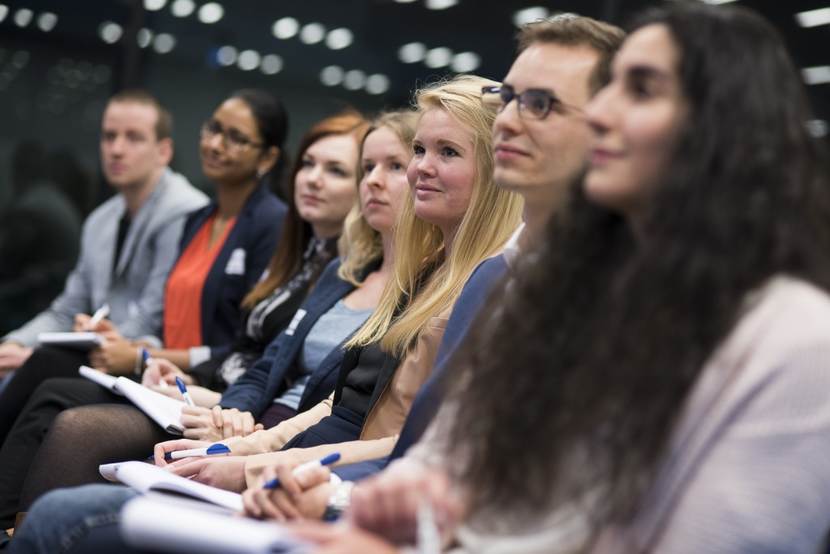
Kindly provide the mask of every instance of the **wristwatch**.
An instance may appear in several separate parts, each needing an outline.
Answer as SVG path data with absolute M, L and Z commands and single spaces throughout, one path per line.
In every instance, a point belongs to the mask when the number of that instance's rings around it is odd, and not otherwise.
M 336 474 L 331 474 L 331 483 L 335 486 L 328 500 L 326 509 L 323 515 L 323 520 L 331 522 L 339 519 L 343 512 L 349 507 L 351 494 L 354 484 L 352 481 L 342 481 Z

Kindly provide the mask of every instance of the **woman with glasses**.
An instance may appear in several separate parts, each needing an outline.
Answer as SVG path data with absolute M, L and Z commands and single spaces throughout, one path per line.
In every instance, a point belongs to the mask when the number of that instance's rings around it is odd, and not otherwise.
M 100 356 L 111 356 L 118 372 L 118 360 L 131 361 L 140 377 L 143 349 L 179 374 L 178 366 L 191 367 L 201 383 L 223 389 L 259 358 L 268 342 L 287 325 L 311 285 L 336 253 L 337 235 L 355 196 L 357 140 L 367 125 L 364 119 L 351 111 L 324 121 L 310 132 L 293 175 L 297 190 L 314 197 L 306 202 L 298 191 L 297 202 L 284 217 L 285 206 L 270 193 L 265 179 L 277 160 L 287 128 L 282 105 L 264 91 L 241 91 L 222 103 L 202 129 L 200 145 L 204 173 L 217 185 L 216 202 L 190 216 L 185 227 L 180 257 L 170 274 L 166 288 L 164 322 L 164 349 L 129 343 L 112 330 Z M 0 450 L 0 460 L 13 459 L 16 470 L 0 477 L 0 518 L 7 512 L 11 521 L 18 506 L 23 480 L 47 430 L 63 409 L 90 404 L 121 402 L 114 394 L 77 376 L 77 367 L 69 373 L 35 376 L 48 378 L 35 390 Z M 89 456 L 134 457 L 136 449 L 148 448 L 164 434 L 144 416 L 130 419 L 134 440 L 95 441 L 87 448 Z M 53 479 L 76 475 L 88 480 L 90 472 L 75 465 L 76 472 L 55 473 L 44 459 L 44 472 L 34 472 L 28 497 L 36 496 Z M 90 413 L 61 420 L 71 429 L 88 428 Z M 215 403 L 221 395 L 209 392 L 204 402 Z M 282 241 L 274 254 L 274 244 L 282 225 Z M 326 150 L 325 138 L 342 140 Z M 245 420 L 241 427 L 252 431 L 253 420 Z M 273 213 L 262 208 L 270 203 L 280 208 Z M 265 278 L 260 278 L 270 257 L 270 269 Z M 315 145 L 323 145 L 322 151 L 309 155 Z M 96 416 L 96 423 L 107 424 Z

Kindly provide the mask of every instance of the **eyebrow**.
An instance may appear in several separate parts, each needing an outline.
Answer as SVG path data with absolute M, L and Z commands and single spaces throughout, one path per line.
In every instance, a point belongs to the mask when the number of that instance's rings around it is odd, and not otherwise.
M 665 81 L 669 79 L 669 74 L 665 71 L 656 67 L 642 64 L 638 64 L 630 67 L 625 70 L 625 74 L 628 76 L 640 79 L 655 79 L 659 81 Z

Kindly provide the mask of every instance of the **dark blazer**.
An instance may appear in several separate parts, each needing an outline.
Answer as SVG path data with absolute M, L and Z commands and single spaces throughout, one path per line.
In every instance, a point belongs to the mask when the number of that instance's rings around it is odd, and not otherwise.
M 201 306 L 201 326 L 203 343 L 211 348 L 211 357 L 222 356 L 229 352 L 242 318 L 241 302 L 247 292 L 257 283 L 276 249 L 287 209 L 286 205 L 273 194 L 262 184 L 253 191 L 240 212 L 232 229 L 208 274 L 202 293 Z M 182 253 L 208 218 L 216 212 L 218 206 L 215 201 L 188 216 L 179 245 Z
M 307 336 L 314 324 L 340 300 L 354 290 L 354 286 L 338 277 L 339 259 L 335 259 L 327 266 L 289 326 L 268 345 L 262 357 L 243 374 L 223 395 L 219 405 L 225 408 L 236 408 L 242 411 L 249 411 L 257 417 L 261 416 L 285 387 L 286 378 L 295 366 Z M 336 385 L 337 373 L 344 353 L 341 346 L 331 352 L 311 375 L 301 400 L 299 412 L 328 397 Z
M 486 260 L 479 265 L 468 280 L 454 306 L 449 320 L 436 358 L 434 371 L 421 388 L 414 400 L 395 447 L 388 458 L 357 463 L 338 467 L 333 471 L 344 479 L 357 480 L 370 475 L 380 470 L 389 462 L 403 455 L 410 446 L 419 440 L 437 412 L 443 399 L 444 385 L 446 378 L 450 373 L 451 366 L 448 362 L 465 338 L 481 307 L 487 300 L 492 287 L 502 279 L 508 269 L 504 256 L 500 255 Z

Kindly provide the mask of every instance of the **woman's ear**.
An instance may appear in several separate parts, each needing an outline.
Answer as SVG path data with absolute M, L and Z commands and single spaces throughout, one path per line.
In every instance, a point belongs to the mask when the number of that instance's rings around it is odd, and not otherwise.
M 277 146 L 272 146 L 263 152 L 263 153 L 257 167 L 257 174 L 261 176 L 271 171 L 279 159 L 281 151 Z

